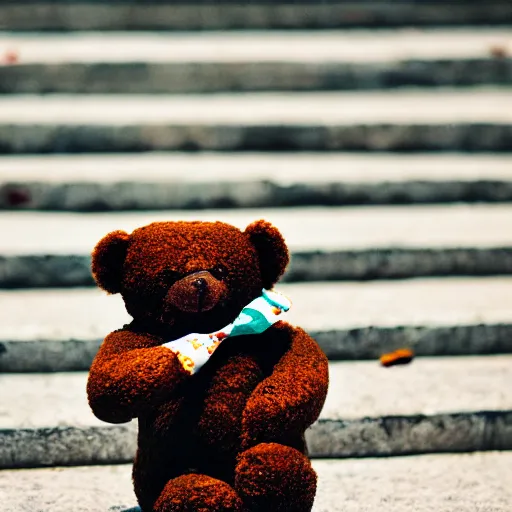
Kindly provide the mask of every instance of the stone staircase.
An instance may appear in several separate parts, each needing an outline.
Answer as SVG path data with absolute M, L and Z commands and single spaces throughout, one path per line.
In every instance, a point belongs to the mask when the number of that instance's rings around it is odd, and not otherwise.
M 509 512 L 512 506 L 512 106 L 512 4 L 507 0 L 441 2 L 387 1 L 224 4 L 71 1 L 0 4 L 0 228 L 0 458 L 0 492 L 3 512 L 124 511 L 137 505 L 131 487 L 130 464 L 135 448 L 136 424 L 110 425 L 97 421 L 88 408 L 85 393 L 86 373 L 103 336 L 129 320 L 119 297 L 109 297 L 94 288 L 89 268 L 91 247 L 109 230 L 134 228 L 156 219 L 220 219 L 242 227 L 262 216 L 279 226 L 291 247 L 293 263 L 279 288 L 294 301 L 289 320 L 311 331 L 330 358 L 331 386 L 321 418 L 306 434 L 320 483 L 314 512 L 476 511 Z M 378 365 L 379 355 L 405 346 L 418 356 L 410 365 L 386 369 Z

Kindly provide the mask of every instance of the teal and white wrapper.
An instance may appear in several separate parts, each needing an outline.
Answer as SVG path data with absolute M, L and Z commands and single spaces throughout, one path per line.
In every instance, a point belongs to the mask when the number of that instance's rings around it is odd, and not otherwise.
M 192 374 L 196 373 L 209 359 L 213 353 L 223 340 L 229 337 L 262 333 L 282 318 L 280 315 L 290 309 L 292 303 L 285 296 L 277 292 L 263 289 L 262 295 L 244 307 L 236 319 L 231 323 L 219 331 L 210 334 L 202 333 L 192 333 L 173 341 L 162 345 L 176 353 L 185 370 Z

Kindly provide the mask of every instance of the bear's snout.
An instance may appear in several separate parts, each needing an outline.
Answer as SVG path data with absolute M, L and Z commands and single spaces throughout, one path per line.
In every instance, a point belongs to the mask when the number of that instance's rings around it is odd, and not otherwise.
M 169 304 L 184 312 L 193 313 L 198 313 L 211 310 L 215 307 L 224 296 L 226 292 L 226 286 L 222 282 L 218 280 L 208 271 L 200 271 L 189 275 L 181 279 L 172 285 L 167 294 L 167 300 Z

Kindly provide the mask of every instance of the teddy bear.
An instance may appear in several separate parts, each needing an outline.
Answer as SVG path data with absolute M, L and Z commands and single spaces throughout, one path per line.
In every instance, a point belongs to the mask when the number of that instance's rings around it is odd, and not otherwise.
M 306 332 L 283 321 L 278 315 L 287 308 L 272 289 L 287 268 L 289 253 L 281 233 L 270 223 L 259 219 L 243 230 L 222 222 L 154 222 L 131 232 L 114 231 L 99 241 L 92 254 L 92 272 L 98 286 L 110 294 L 120 293 L 133 321 L 105 338 L 90 368 L 87 390 L 90 407 L 99 420 L 116 424 L 138 419 L 138 446 L 133 468 L 134 489 L 142 512 L 211 512 L 220 511 L 255 512 L 305 512 L 311 510 L 316 492 L 317 477 L 307 454 L 304 432 L 318 417 L 325 401 L 328 387 L 328 361 L 320 347 Z M 223 329 L 234 324 L 239 336 L 226 335 Z M 189 353 L 185 355 L 175 340 L 186 340 Z M 193 361 L 196 348 L 203 355 Z M 259 327 L 250 330 L 257 316 Z M 260 312 L 253 304 L 266 304 Z M 274 314 L 278 320 L 264 320 Z

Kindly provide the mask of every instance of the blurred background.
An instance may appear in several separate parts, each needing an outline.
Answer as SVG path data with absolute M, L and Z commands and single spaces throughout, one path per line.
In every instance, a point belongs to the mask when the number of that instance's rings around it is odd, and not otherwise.
M 90 252 L 97 241 L 110 230 L 135 228 L 155 220 L 224 220 L 242 228 L 259 217 L 273 222 L 285 236 L 292 252 L 292 263 L 279 289 L 295 303 L 288 319 L 312 332 L 331 360 L 331 390 L 320 420 L 308 431 L 308 443 L 320 480 L 315 512 L 452 511 L 512 511 L 512 387 L 512 115 L 512 4 L 511 0 L 459 1 L 382 0 L 267 2 L 36 0 L 12 2 L 0 1 L 0 490 L 4 511 L 118 511 L 135 505 L 129 467 L 135 450 L 136 424 L 111 426 L 94 419 L 85 398 L 86 373 L 103 336 L 130 320 L 119 296 L 107 296 L 95 288 L 90 272 Z M 384 368 L 378 358 L 403 347 L 416 356 L 409 364 Z

